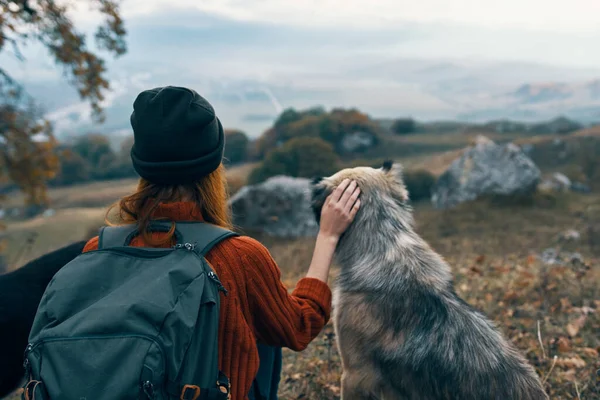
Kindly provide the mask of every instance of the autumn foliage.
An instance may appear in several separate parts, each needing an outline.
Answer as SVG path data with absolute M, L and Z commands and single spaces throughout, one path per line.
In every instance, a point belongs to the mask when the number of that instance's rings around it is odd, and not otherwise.
M 339 159 L 337 155 L 334 151 L 332 145 L 317 137 L 303 137 L 292 139 L 279 148 L 274 150 L 269 153 L 263 163 L 252 172 L 249 178 L 249 184 L 255 184 L 277 175 L 285 175 L 295 177 L 301 177 L 310 178 L 320 176 L 325 176 L 334 173 L 339 166 Z
M 319 138 L 331 144 L 338 154 L 343 155 L 347 152 L 343 145 L 343 139 L 345 135 L 357 132 L 363 132 L 373 137 L 373 143 L 377 142 L 380 134 L 379 127 L 365 114 L 355 109 L 333 109 L 330 113 L 321 108 L 312 108 L 304 111 L 297 111 L 293 109 L 288 109 L 281 114 L 273 126 L 262 135 L 256 142 L 255 154 L 256 158 L 262 159 L 272 150 L 295 138 Z
M 42 44 L 59 67 L 63 69 L 67 80 L 78 92 L 81 98 L 89 102 L 97 121 L 103 121 L 102 104 L 105 94 L 110 88 L 106 75 L 105 60 L 88 48 L 86 36 L 76 29 L 68 14 L 76 5 L 72 2 L 59 2 L 54 0 L 22 1 L 0 0 L 0 52 L 9 52 L 22 62 L 26 61 L 20 50 L 24 46 L 33 42 Z M 53 149 L 56 145 L 49 122 L 43 119 L 43 112 L 38 108 L 19 83 L 12 79 L 9 72 L 0 68 L 0 165 L 0 180 L 7 177 L 21 188 L 27 195 L 27 202 L 34 204 L 42 204 L 46 201 L 45 192 L 45 182 L 54 176 L 58 168 L 57 154 Z M 119 11 L 119 0 L 90 0 L 77 2 L 77 6 L 86 5 L 95 9 L 103 16 L 104 20 L 94 35 L 96 46 L 114 56 L 121 56 L 127 49 L 124 39 L 126 32 Z

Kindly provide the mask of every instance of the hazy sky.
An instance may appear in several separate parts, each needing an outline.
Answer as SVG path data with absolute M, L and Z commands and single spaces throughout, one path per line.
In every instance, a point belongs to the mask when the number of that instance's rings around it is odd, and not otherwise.
M 264 119 L 253 130 L 258 133 L 283 106 L 305 107 L 318 104 L 360 108 L 378 115 L 396 115 L 402 112 L 425 117 L 451 116 L 457 110 L 455 93 L 467 96 L 475 89 L 509 92 L 526 83 L 555 82 L 578 82 L 600 78 L 600 0 L 243 0 L 123 0 L 122 11 L 128 33 L 128 53 L 121 59 L 107 62 L 114 92 L 107 97 L 107 106 L 114 105 L 108 120 L 120 121 L 107 129 L 126 129 L 127 114 L 134 96 L 141 88 L 170 84 L 194 87 L 218 103 L 233 126 L 246 126 L 248 119 Z M 26 82 L 34 95 L 56 116 L 71 115 L 82 108 L 73 89 L 66 85 L 60 71 L 40 46 L 29 46 L 24 52 L 28 60 L 21 64 L 5 52 L 0 57 L 0 64 L 16 78 Z M 74 14 L 77 26 L 90 33 L 98 21 L 98 15 L 78 0 L 80 7 Z M 431 61 L 431 66 L 422 64 L 423 60 Z
M 259 25 L 277 25 L 300 30 L 333 29 L 360 33 L 387 32 L 391 35 L 398 29 L 408 30 L 420 41 L 391 48 L 393 52 L 403 56 L 428 57 L 460 57 L 533 62 L 590 67 L 600 65 L 600 55 L 595 46 L 600 39 L 600 1 L 594 0 L 370 0 L 123 0 L 123 15 L 132 24 L 149 19 L 158 26 L 196 26 L 204 24 L 202 18 L 168 18 L 185 12 L 196 11 L 234 21 L 255 23 Z M 93 22 L 95 15 L 83 7 L 76 15 L 81 22 Z M 378 48 L 378 41 L 372 41 L 373 47 Z
M 193 8 L 230 18 L 249 21 L 272 22 L 302 26 L 328 25 L 370 28 L 379 28 L 386 25 L 391 26 L 405 22 L 441 22 L 500 28 L 519 27 L 569 33 L 599 31 L 600 2 L 593 0 L 446 0 L 300 0 L 177 0 L 173 1 L 155 0 L 124 0 L 123 11 L 125 16 L 140 16 L 160 12 L 167 8 Z

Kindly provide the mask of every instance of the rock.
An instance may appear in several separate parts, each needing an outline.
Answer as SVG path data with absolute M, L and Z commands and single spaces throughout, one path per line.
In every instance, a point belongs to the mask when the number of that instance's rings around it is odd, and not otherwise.
M 533 152 L 534 148 L 534 146 L 533 145 L 528 143 L 521 146 L 522 151 L 526 154 L 529 155 Z
M 46 209 L 42 214 L 42 215 L 44 218 L 48 218 L 54 216 L 56 213 L 54 209 Z
M 571 229 L 560 234 L 559 238 L 563 241 L 577 241 L 581 239 L 581 235 L 578 231 Z
M 4 219 L 6 215 L 6 211 L 4 209 L 0 209 L 0 220 Z
M 310 180 L 302 178 L 294 178 L 286 176 L 275 176 L 260 184 L 242 187 L 229 201 L 233 211 L 234 224 L 244 230 L 260 232 L 279 237 L 315 236 L 318 231 L 318 227 L 311 208 Z
M 534 191 L 540 179 L 541 174 L 539 169 L 531 159 L 525 155 L 519 147 L 511 143 L 506 145 L 498 145 L 486 137 L 480 136 L 476 140 L 474 145 L 466 150 L 460 158 L 454 161 L 447 171 L 442 174 L 433 189 L 432 202 L 436 208 L 450 208 L 464 202 L 473 200 L 483 195 L 501 195 L 506 196 L 530 193 Z
M 556 249 L 550 248 L 549 249 L 545 249 L 538 257 L 543 264 L 552 265 L 556 264 L 559 262 L 558 257 L 558 252 Z
M 556 265 L 577 264 L 584 264 L 584 259 L 581 254 L 576 252 L 572 253 L 564 252 L 562 253 L 557 250 L 558 249 L 550 248 L 543 251 L 538 257 L 542 263 L 549 265 Z
M 541 182 L 538 188 L 542 191 L 549 192 L 566 192 L 571 190 L 572 184 L 570 179 L 565 175 L 561 173 L 554 173 L 551 177 Z
M 375 143 L 375 137 L 371 134 L 367 132 L 361 131 L 357 131 L 347 134 L 342 138 L 341 143 L 342 150 L 347 153 L 351 153 L 363 150 L 372 147 Z
M 591 192 L 591 188 L 587 185 L 584 184 L 580 182 L 573 182 L 570 189 L 572 190 L 570 191 L 581 193 L 589 193 Z
M 568 191 L 571 187 L 571 180 L 565 175 L 561 173 L 555 173 L 552 177 L 553 180 L 559 184 L 562 190 Z
M 565 254 L 565 258 L 569 263 L 576 264 L 584 264 L 584 259 L 582 255 L 579 253 L 575 252 L 573 253 L 569 253 Z

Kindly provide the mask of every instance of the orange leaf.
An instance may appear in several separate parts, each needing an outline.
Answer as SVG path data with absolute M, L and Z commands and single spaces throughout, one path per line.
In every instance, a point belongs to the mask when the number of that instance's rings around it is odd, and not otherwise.
M 585 355 L 595 359 L 599 356 L 599 351 L 593 348 L 583 348 L 582 351 Z
M 556 365 L 569 368 L 583 368 L 587 365 L 585 361 L 578 357 L 572 357 L 570 358 L 561 358 L 557 360 Z
M 567 331 L 570 337 L 576 337 L 579 331 L 585 324 L 587 317 L 586 315 L 582 315 L 574 321 L 568 324 L 566 328 Z
M 562 353 L 568 352 L 571 350 L 571 346 L 569 341 L 568 339 L 564 337 L 560 337 L 557 342 L 556 344 L 557 344 L 558 351 Z

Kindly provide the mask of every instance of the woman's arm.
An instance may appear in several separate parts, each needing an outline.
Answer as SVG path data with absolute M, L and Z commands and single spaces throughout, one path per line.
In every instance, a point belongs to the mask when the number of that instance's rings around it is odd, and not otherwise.
M 339 238 L 353 221 L 360 206 L 360 201 L 358 198 L 360 194 L 360 190 L 355 181 L 344 180 L 326 200 L 321 213 L 320 227 L 316 242 L 312 260 L 306 277 L 318 279 L 327 283 L 330 268 Z
M 340 236 L 352 222 L 360 204 L 357 199 L 360 192 L 354 183 L 345 182 L 328 198 L 322 212 L 320 230 L 307 276 L 299 281 L 293 292 L 289 294 L 287 288 L 282 284 L 280 270 L 266 248 L 252 239 L 246 238 L 239 243 L 239 253 L 244 255 L 250 313 L 255 335 L 265 344 L 288 347 L 297 351 L 303 350 L 321 331 L 330 318 L 331 306 L 331 291 L 326 282 L 336 246 Z

